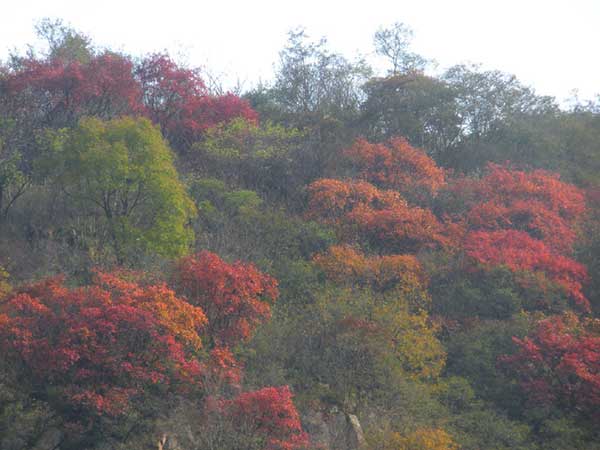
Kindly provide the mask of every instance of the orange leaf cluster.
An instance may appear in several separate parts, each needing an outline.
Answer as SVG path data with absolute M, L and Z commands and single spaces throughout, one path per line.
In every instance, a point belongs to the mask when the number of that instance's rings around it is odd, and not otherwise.
M 557 174 L 539 170 L 527 172 L 489 163 L 486 175 L 479 180 L 457 185 L 463 195 L 470 198 L 471 205 L 466 219 L 471 228 L 488 230 L 515 229 L 527 232 L 533 237 L 542 240 L 558 252 L 571 252 L 577 236 L 577 223 L 586 209 L 584 192 L 572 185 L 562 182 Z
M 415 256 L 407 255 L 367 256 L 348 246 L 331 246 L 326 253 L 316 255 L 313 259 L 316 265 L 324 271 L 328 278 L 337 283 L 343 284 L 348 282 L 365 286 L 369 286 L 378 291 L 385 291 L 398 285 L 417 286 L 423 286 L 427 284 L 426 276 Z
M 410 206 L 399 193 L 391 190 L 380 190 L 372 184 L 362 181 L 343 181 L 332 179 L 322 179 L 314 182 L 309 186 L 309 216 L 339 227 L 343 235 L 347 236 L 358 233 L 377 242 L 394 251 L 414 251 L 424 246 L 431 246 L 437 244 L 444 244 L 448 241 L 444 236 L 444 228 L 432 212 L 423 208 Z
M 395 137 L 384 143 L 370 143 L 366 140 L 361 138 L 356 140 L 352 146 L 344 151 L 344 155 L 349 158 L 358 170 L 360 178 L 376 185 L 405 192 L 420 189 L 432 194 L 438 191 L 445 183 L 445 171 L 436 165 L 435 161 L 425 154 L 422 150 L 412 147 L 407 140 L 401 137 Z

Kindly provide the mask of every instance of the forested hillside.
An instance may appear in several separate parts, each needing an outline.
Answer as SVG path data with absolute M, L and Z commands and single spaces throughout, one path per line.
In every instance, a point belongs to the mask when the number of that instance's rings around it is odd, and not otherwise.
M 434 75 L 429 60 L 411 51 L 409 30 L 401 24 L 376 32 L 373 49 L 389 62 L 387 73 L 377 73 L 362 59 L 351 60 L 299 31 L 291 33 L 270 81 L 243 92 L 228 92 L 201 70 L 185 66 L 166 53 L 135 56 L 95 46 L 90 38 L 56 21 L 45 20 L 37 28 L 47 47 L 14 54 L 0 66 L 0 448 L 4 450 L 148 449 L 217 450 L 369 449 L 374 450 L 600 449 L 600 102 L 578 103 L 566 108 L 551 97 L 541 96 L 510 74 L 461 64 Z

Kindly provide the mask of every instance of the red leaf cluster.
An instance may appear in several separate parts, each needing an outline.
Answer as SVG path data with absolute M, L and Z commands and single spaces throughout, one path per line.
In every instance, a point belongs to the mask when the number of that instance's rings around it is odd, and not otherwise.
M 95 116 L 107 119 L 125 115 L 143 114 L 162 127 L 162 131 L 173 145 L 187 144 L 200 138 L 202 133 L 212 127 L 239 117 L 255 123 L 259 117 L 248 102 L 230 93 L 218 96 L 209 93 L 198 71 L 180 67 L 166 55 L 152 55 L 143 60 L 137 67 L 126 57 L 107 52 L 98 56 L 92 55 L 89 62 L 71 61 L 53 58 L 43 60 L 32 58 L 23 61 L 18 69 L 6 75 L 2 87 L 12 100 L 14 111 L 30 118 L 37 118 L 41 126 L 55 125 L 60 126 L 71 125 L 83 116 Z
M 302 428 L 288 387 L 268 388 L 241 394 L 232 400 L 218 400 L 223 392 L 241 391 L 242 366 L 236 359 L 230 347 L 249 337 L 254 328 L 270 316 L 270 302 L 278 297 L 276 280 L 260 272 L 252 265 L 239 262 L 228 264 L 211 252 L 202 253 L 182 259 L 177 267 L 174 279 L 188 299 L 180 298 L 164 283 L 123 269 L 110 273 L 96 273 L 92 283 L 83 287 L 69 288 L 60 276 L 14 290 L 0 303 L 0 349 L 6 364 L 11 364 L 20 377 L 24 390 L 47 402 L 58 411 L 65 413 L 76 440 L 104 419 L 124 420 L 124 414 L 149 406 L 147 400 L 156 392 L 162 398 L 169 393 L 212 392 L 221 406 L 220 412 L 229 416 L 242 435 L 265 441 L 268 449 L 290 450 L 307 446 L 308 440 Z M 207 336 L 208 354 L 202 351 L 205 346 L 200 336 Z
M 201 385 L 201 366 L 194 356 L 202 344 L 198 334 L 207 323 L 202 310 L 183 301 L 163 284 L 145 286 L 109 275 L 100 274 L 90 286 L 72 289 L 65 286 L 62 278 L 53 278 L 15 290 L 0 307 L 0 345 L 6 358 L 20 361 L 25 378 L 35 386 L 52 386 L 60 392 L 61 401 L 69 403 L 73 408 L 91 413 L 115 416 L 127 411 L 131 400 L 142 395 L 152 386 L 179 390 Z
M 179 141 L 188 143 L 194 141 L 206 130 L 231 119 L 240 117 L 254 123 L 259 119 L 257 114 L 250 106 L 248 102 L 232 94 L 217 96 L 210 95 L 202 79 L 198 70 L 185 69 L 180 67 L 166 55 L 160 54 L 154 54 L 143 60 L 136 70 L 136 76 L 141 84 L 146 112 L 153 122 L 160 124 L 162 130 L 170 141 Z
M 277 280 L 258 271 L 254 265 L 240 262 L 228 264 L 213 253 L 204 251 L 198 254 L 181 259 L 174 274 L 174 283 L 191 304 L 201 307 L 208 318 L 208 336 L 214 340 L 217 347 L 233 345 L 249 338 L 256 327 L 270 317 L 270 304 L 278 298 Z
M 486 175 L 479 179 L 460 179 L 451 189 L 465 201 L 467 209 L 464 221 L 467 230 L 464 245 L 467 254 L 485 266 L 492 267 L 502 265 L 517 273 L 530 272 L 539 278 L 538 287 L 543 287 L 543 279 L 553 282 L 565 291 L 581 310 L 589 311 L 591 305 L 583 293 L 583 286 L 588 280 L 586 268 L 569 257 L 578 234 L 578 222 L 586 209 L 584 193 L 574 186 L 560 181 L 559 176 L 542 170 L 526 171 L 514 169 L 507 165 L 488 164 Z M 524 286 L 532 280 L 521 277 L 521 281 Z
M 292 400 L 292 395 L 287 385 L 280 387 L 267 387 L 256 391 L 243 393 L 232 400 L 223 402 L 222 406 L 224 413 L 232 419 L 237 427 L 250 435 L 263 436 L 266 440 L 266 450 L 290 450 L 304 448 L 309 444 L 308 436 L 302 430 L 300 419 Z
M 571 252 L 577 236 L 577 223 L 586 209 L 584 192 L 572 185 L 561 181 L 558 175 L 543 170 L 525 171 L 512 169 L 507 165 L 488 164 L 486 175 L 479 180 L 456 185 L 462 195 L 470 199 L 470 209 L 467 214 L 467 221 L 471 229 L 495 230 L 504 229 L 515 229 L 525 231 L 535 238 L 543 241 L 557 252 Z
M 142 92 L 140 86 L 133 76 L 133 65 L 130 60 L 116 54 L 106 53 L 92 58 L 90 62 L 85 64 L 78 61 L 65 61 L 58 59 L 43 60 L 31 59 L 24 61 L 19 71 L 10 74 L 5 81 L 7 93 L 15 98 L 19 109 L 38 115 L 42 112 L 46 116 L 41 120 L 53 121 L 53 116 L 62 117 L 74 120 L 84 115 L 93 115 L 106 118 L 127 114 L 135 114 L 142 111 Z
M 517 376 L 521 385 L 532 401 L 548 405 L 553 404 L 570 409 L 579 413 L 587 414 L 596 424 L 600 425 L 600 324 L 598 320 L 581 321 L 573 314 L 566 314 L 562 317 L 556 316 L 540 321 L 532 335 L 523 339 L 513 338 L 519 350 L 513 355 L 501 357 L 501 362 Z
M 501 230 L 499 231 L 477 231 L 469 233 L 465 242 L 465 249 L 467 254 L 478 262 L 486 266 L 504 266 L 517 273 L 522 272 L 530 272 L 542 275 L 563 288 L 581 310 L 589 312 L 590 308 L 589 302 L 582 292 L 583 285 L 588 279 L 587 270 L 583 265 L 570 258 L 557 254 L 543 242 L 532 238 L 525 232 L 513 230 Z

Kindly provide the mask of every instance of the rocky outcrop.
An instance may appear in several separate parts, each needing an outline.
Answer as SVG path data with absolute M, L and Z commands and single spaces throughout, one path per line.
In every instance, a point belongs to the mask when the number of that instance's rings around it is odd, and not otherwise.
M 358 418 L 354 415 L 339 411 L 336 407 L 328 411 L 309 411 L 304 414 L 302 418 L 303 427 L 310 436 L 312 445 L 315 449 L 324 450 L 367 450 L 367 444 Z

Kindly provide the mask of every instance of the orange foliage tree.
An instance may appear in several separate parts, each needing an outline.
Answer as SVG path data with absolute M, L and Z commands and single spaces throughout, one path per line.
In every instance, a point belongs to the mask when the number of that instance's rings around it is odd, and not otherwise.
M 465 249 L 467 254 L 486 267 L 504 266 L 521 276 L 521 282 L 528 283 L 532 278 L 521 275 L 531 273 L 538 276 L 539 285 L 543 286 L 545 280 L 553 282 L 562 287 L 569 296 L 581 310 L 589 312 L 590 308 L 589 302 L 582 292 L 583 286 L 588 278 L 586 267 L 572 259 L 555 253 L 544 242 L 531 238 L 527 233 L 513 230 L 502 230 L 498 231 L 476 231 L 468 234 L 465 244 Z
M 514 169 L 507 165 L 489 164 L 485 175 L 481 179 L 458 183 L 453 187 L 467 202 L 466 220 L 470 229 L 488 230 L 515 229 L 529 233 L 532 237 L 543 241 L 556 252 L 569 253 L 577 237 L 577 226 L 586 210 L 585 196 L 583 191 L 572 185 L 561 181 L 558 175 L 542 170 L 536 170 L 529 172 Z
M 366 256 L 352 247 L 344 245 L 344 246 L 331 246 L 326 253 L 314 255 L 313 260 L 317 266 L 323 270 L 329 279 L 337 283 L 343 284 L 348 281 L 365 287 L 370 287 L 377 291 L 384 292 L 399 285 L 408 287 L 423 286 L 427 284 L 426 276 L 417 258 L 412 255 L 400 255 Z
M 348 239 L 357 234 L 370 240 L 373 244 L 393 252 L 412 252 L 424 247 L 445 244 L 447 240 L 444 235 L 444 226 L 430 210 L 410 205 L 398 192 L 390 190 L 381 190 L 369 183 L 362 181 L 343 181 L 332 179 L 322 179 L 314 182 L 308 187 L 309 195 L 308 216 L 338 227 L 342 236 Z
M 437 192 L 445 183 L 445 171 L 436 165 L 435 161 L 422 151 L 411 146 L 407 140 L 401 137 L 395 137 L 384 143 L 371 143 L 362 138 L 357 139 L 343 154 L 349 159 L 358 171 L 359 178 L 384 188 L 395 189 L 405 193 L 417 190 L 421 190 L 430 194 Z

